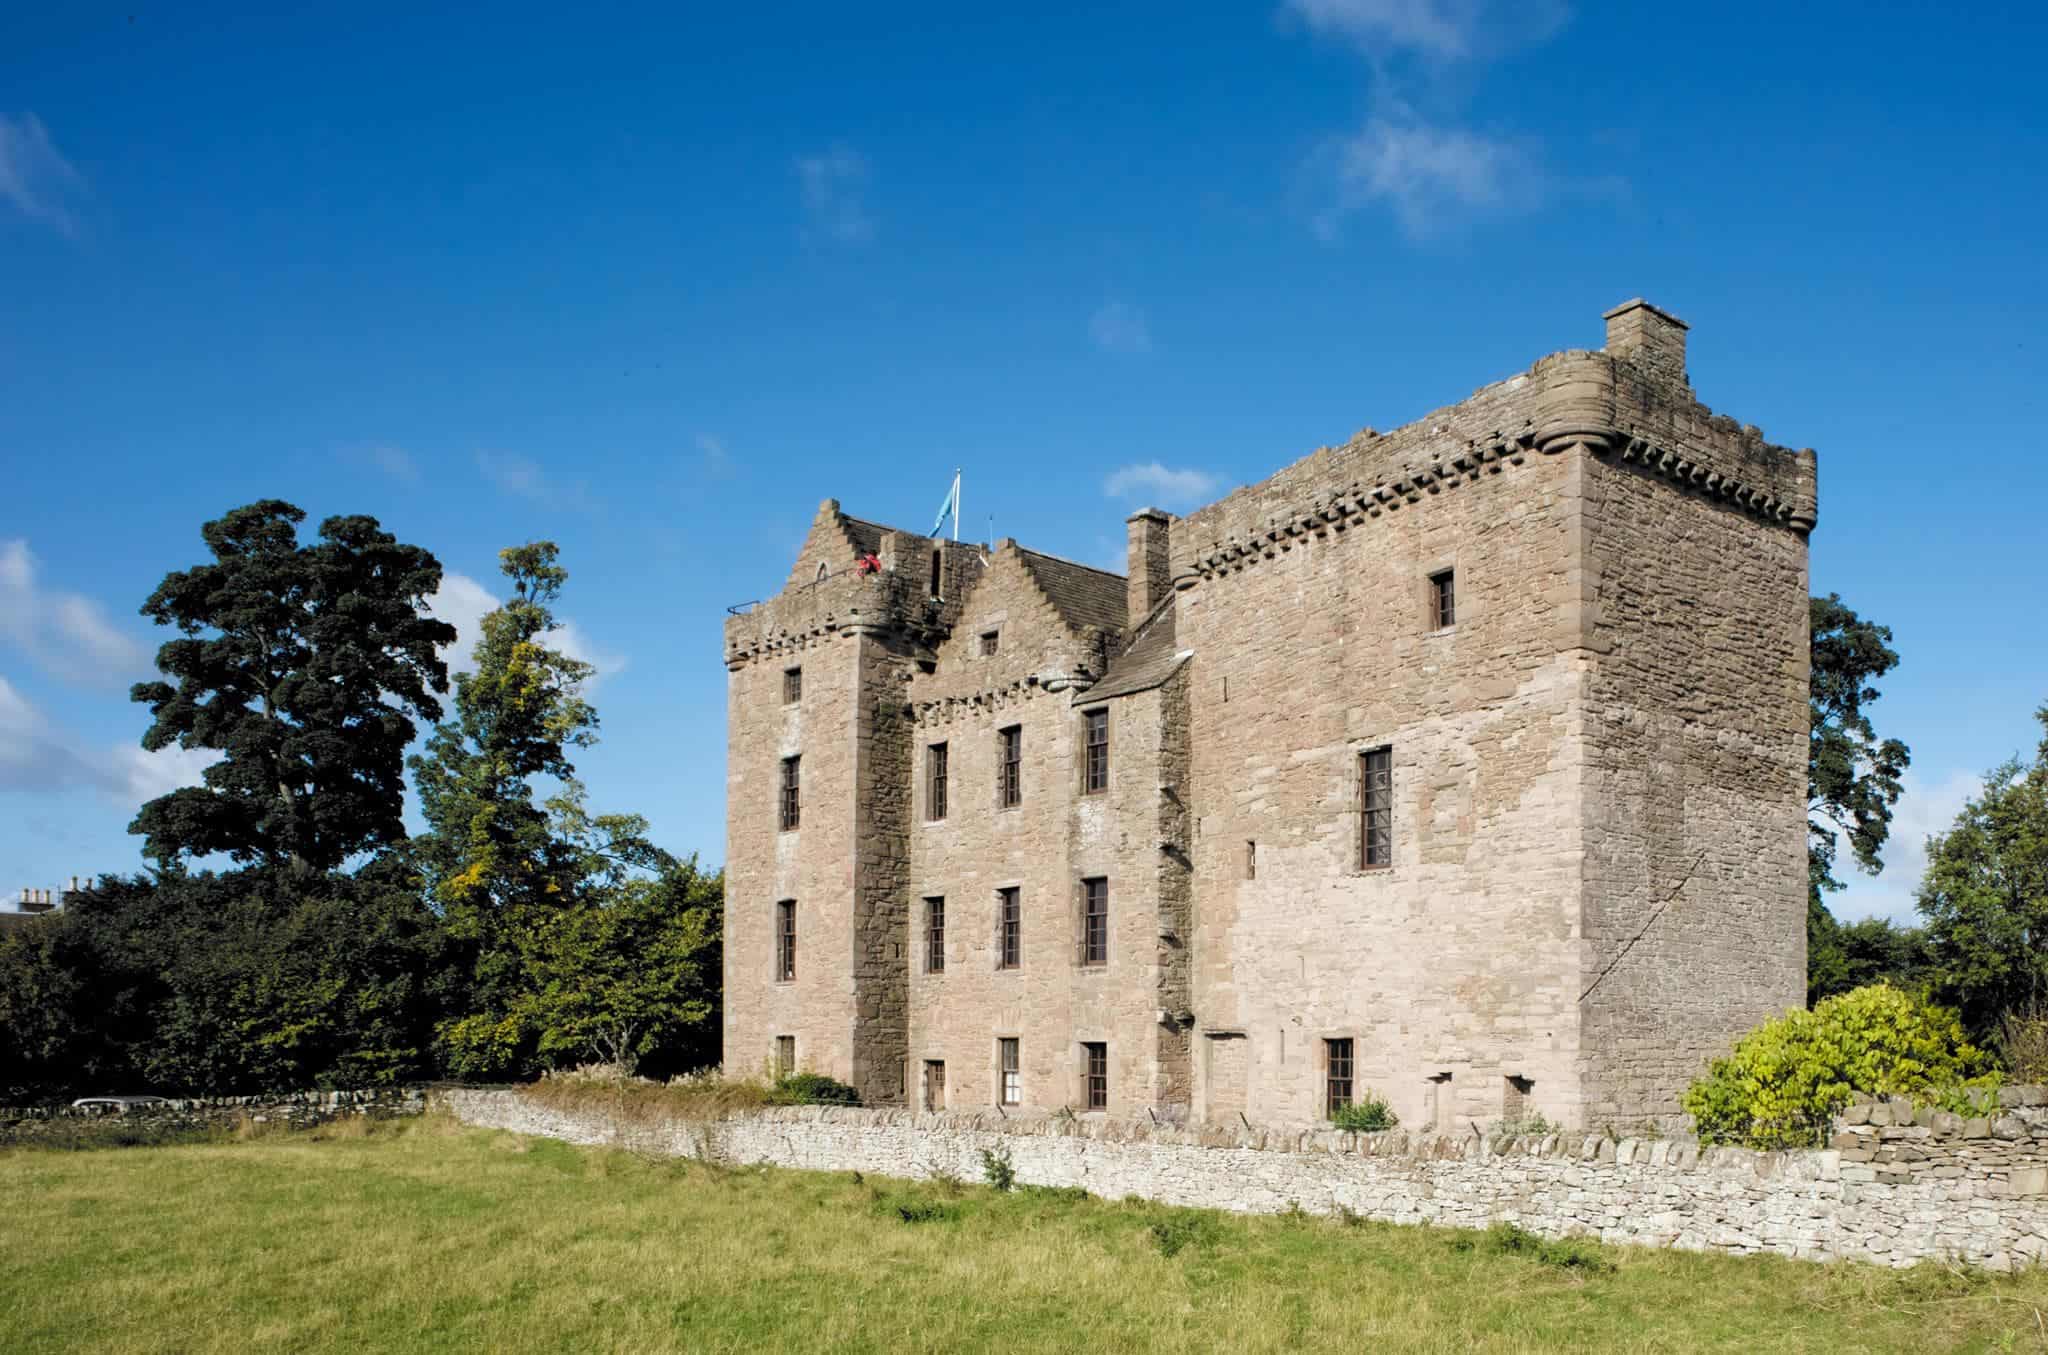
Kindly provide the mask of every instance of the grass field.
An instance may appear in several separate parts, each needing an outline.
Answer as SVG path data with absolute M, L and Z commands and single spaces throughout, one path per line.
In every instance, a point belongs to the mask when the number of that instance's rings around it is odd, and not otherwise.
M 1925 1267 L 1909 1272 L 1584 1246 L 1530 1247 L 1530 1239 L 1305 1218 L 1244 1218 L 1058 1194 L 662 1163 L 427 1120 L 365 1133 L 285 1136 L 207 1145 L 74 1152 L 0 1151 L 0 1348 L 9 1352 L 412 1351 L 1229 1351 L 1835 1351 L 2048 1350 L 2048 1273 L 1999 1278 Z

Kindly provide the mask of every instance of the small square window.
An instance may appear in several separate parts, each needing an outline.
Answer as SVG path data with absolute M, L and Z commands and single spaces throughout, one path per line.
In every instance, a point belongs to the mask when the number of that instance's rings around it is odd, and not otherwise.
M 1432 628 L 1437 631 L 1454 627 L 1456 620 L 1455 575 L 1451 569 L 1429 576 L 1432 616 Z
M 982 657 L 994 656 L 998 653 L 999 639 L 999 630 L 990 630 L 982 633 L 979 638 L 979 652 Z
M 783 700 L 785 704 L 795 704 L 801 701 L 802 687 L 801 667 L 792 667 L 784 671 L 783 690 Z

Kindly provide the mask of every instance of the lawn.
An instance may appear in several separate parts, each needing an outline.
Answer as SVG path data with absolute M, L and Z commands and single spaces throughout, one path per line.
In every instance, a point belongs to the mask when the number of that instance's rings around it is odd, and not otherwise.
M 282 1136 L 195 1146 L 0 1153 L 0 1348 L 9 1352 L 410 1351 L 1229 1351 L 1641 1351 L 2030 1350 L 2047 1348 L 2048 1273 L 1999 1278 L 1928 1267 L 1909 1272 L 1587 1246 L 1532 1248 L 1525 1238 L 1289 1217 L 1245 1218 L 1050 1192 L 858 1179 L 852 1175 L 706 1168 L 461 1127 L 437 1117 L 367 1133 Z

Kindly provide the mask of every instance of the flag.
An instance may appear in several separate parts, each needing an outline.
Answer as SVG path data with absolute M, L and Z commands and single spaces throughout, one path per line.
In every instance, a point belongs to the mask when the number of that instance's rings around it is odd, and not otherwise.
M 953 519 L 953 539 L 958 540 L 959 525 L 960 472 L 956 470 L 956 475 L 947 495 L 938 512 L 931 536 L 940 538 L 947 517 L 950 513 Z

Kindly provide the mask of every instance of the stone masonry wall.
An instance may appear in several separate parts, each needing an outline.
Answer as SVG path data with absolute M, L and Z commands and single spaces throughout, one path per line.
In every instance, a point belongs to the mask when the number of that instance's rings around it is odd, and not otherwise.
M 97 1107 L 52 1106 L 0 1107 L 0 1147 L 56 1141 L 69 1144 L 79 1137 L 81 1124 L 107 1128 L 147 1126 L 152 1129 L 197 1130 L 231 1129 L 244 1122 L 305 1129 L 359 1115 L 379 1119 L 416 1115 L 426 1108 L 426 1092 L 420 1087 L 406 1087 L 174 1099 L 117 1112 Z
M 2048 1259 L 2048 1090 L 2007 1089 L 2003 1111 L 1973 1121 L 1929 1115 L 1927 1124 L 1891 1125 L 1893 1107 L 1853 1107 L 1840 1129 L 1857 1147 L 1777 1153 L 1697 1146 L 1686 1141 L 1564 1136 L 1518 1139 L 1161 1126 L 1147 1121 L 808 1107 L 767 1110 L 716 1122 L 657 1121 L 621 1127 L 599 1112 L 566 1112 L 542 1106 L 512 1091 L 451 1089 L 435 1095 L 465 1122 L 594 1145 L 611 1144 L 730 1163 L 927 1178 L 943 1173 L 970 1181 L 982 1178 L 982 1150 L 1007 1150 L 1020 1182 L 1084 1188 L 1107 1199 L 1133 1194 L 1172 1204 L 1251 1212 L 1348 1210 L 1377 1220 L 1476 1228 L 1509 1221 L 1549 1237 L 1589 1235 L 1608 1242 L 1902 1265 L 1937 1259 L 2003 1270 Z M 1886 1164 L 1858 1160 L 1865 1151 L 1894 1154 Z

